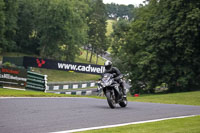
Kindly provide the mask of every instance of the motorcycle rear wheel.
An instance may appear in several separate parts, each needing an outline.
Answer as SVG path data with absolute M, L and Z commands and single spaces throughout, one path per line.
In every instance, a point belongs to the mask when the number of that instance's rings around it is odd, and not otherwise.
M 107 91 L 106 93 L 107 101 L 110 107 L 110 108 L 114 109 L 116 106 L 115 98 L 115 94 L 110 92 L 111 91 Z

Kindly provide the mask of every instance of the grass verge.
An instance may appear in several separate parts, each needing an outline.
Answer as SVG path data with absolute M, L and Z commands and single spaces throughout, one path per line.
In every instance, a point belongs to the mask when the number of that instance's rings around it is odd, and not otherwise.
M 59 94 L 48 93 L 33 91 L 25 91 L 17 90 L 13 90 L 2 88 L 0 88 L 0 97 L 74 97 L 73 95 Z
M 34 71 L 45 75 L 48 75 L 48 82 L 55 82 L 60 81 L 58 82 L 71 81 L 97 81 L 100 77 L 99 75 L 89 74 L 80 73 L 74 72 L 61 71 L 57 70 L 44 69 L 34 68 Z
M 138 124 L 126 126 L 111 128 L 104 129 L 98 130 L 93 130 L 82 132 L 80 133 L 199 133 L 200 131 L 200 125 L 199 127 L 200 120 L 200 116 L 194 116 L 196 117 L 183 118 L 179 119 L 165 120 L 157 122 L 146 123 L 142 124 Z
M 130 101 L 145 102 L 159 103 L 172 104 L 176 104 L 193 105 L 200 105 L 200 91 L 196 91 L 192 92 L 188 92 L 178 93 L 166 94 L 162 94 L 146 95 L 142 95 L 138 97 L 128 97 L 129 102 Z
M 33 91 L 29 90 L 25 91 L 19 90 L 15 90 L 3 88 L 0 88 L 0 97 L 85 97 L 96 98 L 100 98 L 102 97 L 92 96 L 88 96 L 74 95 L 58 94 L 50 93 L 46 93 L 38 91 Z

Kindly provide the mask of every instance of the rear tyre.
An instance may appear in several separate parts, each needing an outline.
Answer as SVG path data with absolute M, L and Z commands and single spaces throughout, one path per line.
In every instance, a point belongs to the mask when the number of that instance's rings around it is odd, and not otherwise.
M 110 107 L 110 108 L 114 109 L 116 106 L 115 97 L 114 93 L 112 93 L 109 91 L 106 92 L 107 101 Z

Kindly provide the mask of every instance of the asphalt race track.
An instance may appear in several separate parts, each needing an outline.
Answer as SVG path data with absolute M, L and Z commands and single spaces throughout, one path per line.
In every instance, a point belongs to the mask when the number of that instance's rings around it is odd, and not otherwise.
M 191 106 L 183 105 L 165 104 L 147 103 L 133 102 L 129 102 L 127 108 L 122 108 L 118 106 L 116 109 L 111 109 L 109 108 L 106 100 L 99 99 L 85 98 L 0 98 L 0 133 L 42 133 L 64 131 L 76 129 L 94 127 L 110 125 L 125 123 L 159 119 L 173 117 L 195 115 L 200 115 L 200 106 Z

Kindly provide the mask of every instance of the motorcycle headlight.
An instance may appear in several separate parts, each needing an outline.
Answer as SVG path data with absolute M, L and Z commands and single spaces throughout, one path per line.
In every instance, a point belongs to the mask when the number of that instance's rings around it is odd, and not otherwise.
M 111 80 L 107 82 L 106 85 L 107 86 L 111 85 L 112 84 L 112 80 Z

